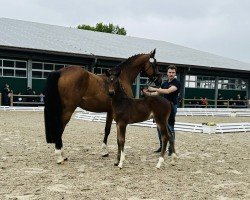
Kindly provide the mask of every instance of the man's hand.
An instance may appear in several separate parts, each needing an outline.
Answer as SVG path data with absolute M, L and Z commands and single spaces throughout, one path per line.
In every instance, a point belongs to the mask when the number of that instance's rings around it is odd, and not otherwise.
M 156 92 L 156 89 L 158 89 L 150 86 L 148 88 L 149 93 L 150 92 Z

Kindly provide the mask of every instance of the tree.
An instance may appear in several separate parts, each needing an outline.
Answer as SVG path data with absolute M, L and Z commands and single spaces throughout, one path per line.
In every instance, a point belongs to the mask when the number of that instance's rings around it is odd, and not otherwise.
M 96 26 L 92 26 L 83 24 L 84 25 L 78 25 L 77 28 L 80 29 L 95 31 L 100 32 L 104 32 L 114 34 L 122 35 L 126 35 L 126 31 L 124 27 L 119 27 L 118 25 L 114 25 L 111 23 L 107 24 L 109 25 L 104 24 L 101 22 L 102 23 L 97 23 Z

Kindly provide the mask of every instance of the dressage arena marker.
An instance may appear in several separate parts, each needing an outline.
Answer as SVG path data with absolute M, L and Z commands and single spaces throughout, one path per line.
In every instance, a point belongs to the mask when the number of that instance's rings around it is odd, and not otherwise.
M 177 116 L 214 116 L 231 117 L 235 116 L 236 117 L 250 117 L 250 109 L 218 109 L 210 108 L 208 109 L 204 108 L 178 108 Z M 215 133 L 219 133 L 242 132 L 250 132 L 250 121 L 245 123 L 218 123 L 215 130 Z M 90 121 L 101 122 L 106 123 L 106 113 L 95 113 L 86 111 L 79 108 L 76 109 L 75 119 Z M 198 133 L 204 133 L 204 125 L 200 124 L 176 122 L 175 127 L 175 131 L 193 132 Z M 45 107 L 20 107 L 0 106 L 0 111 L 43 111 Z M 139 123 L 129 124 L 135 126 L 139 126 L 146 127 L 155 128 L 156 126 L 152 119 Z

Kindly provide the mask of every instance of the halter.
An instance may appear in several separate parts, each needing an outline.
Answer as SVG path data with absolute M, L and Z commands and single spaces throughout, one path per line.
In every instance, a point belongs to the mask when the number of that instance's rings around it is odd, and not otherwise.
M 149 76 L 147 83 L 146 84 L 147 87 L 151 85 L 152 83 L 156 81 L 158 77 L 156 76 L 157 74 L 155 72 L 156 63 L 156 59 L 154 58 L 152 59 L 154 59 L 153 63 L 150 63 L 150 67 L 149 65 L 144 71 L 141 71 L 146 74 L 146 73 L 149 69 L 151 66 L 154 70 L 154 74 L 156 74 L 151 76 L 154 78 L 150 78 Z

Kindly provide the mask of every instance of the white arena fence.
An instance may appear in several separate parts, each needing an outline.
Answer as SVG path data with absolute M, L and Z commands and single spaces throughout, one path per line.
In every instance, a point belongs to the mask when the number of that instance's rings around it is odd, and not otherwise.
M 203 108 L 178 108 L 177 115 L 182 116 L 210 116 L 233 117 L 249 117 L 249 122 L 243 123 L 219 123 L 214 126 L 207 126 L 202 124 L 188 123 L 176 122 L 175 127 L 175 131 L 181 131 L 199 133 L 219 133 L 242 132 L 250 132 L 250 109 L 229 109 L 223 108 L 225 109 Z M 101 122 L 106 123 L 106 113 L 95 113 L 84 110 L 77 108 L 74 118 L 76 119 L 90 121 Z M 42 106 L 36 107 L 4 106 L 0 106 L 0 111 L 43 111 L 44 107 Z M 155 124 L 152 119 L 143 122 L 131 124 L 129 125 L 136 126 L 140 126 L 145 127 L 156 128 L 156 124 Z
M 42 106 L 36 107 L 24 106 L 26 107 L 14 106 L 0 106 L 0 111 L 43 111 L 44 109 L 44 107 Z
M 233 108 L 235 109 L 231 108 L 178 108 L 177 116 L 206 116 L 231 117 L 250 117 L 250 109 L 248 108 L 237 108 L 239 109 Z
M 219 123 L 214 126 L 209 126 L 201 124 L 189 123 L 176 122 L 175 125 L 175 130 L 178 131 L 192 132 L 199 133 L 220 133 L 241 132 L 250 132 L 250 118 L 249 119 L 249 123 Z M 75 119 L 77 119 L 89 121 L 101 122 L 105 123 L 106 121 L 106 113 L 94 113 L 86 111 L 80 111 L 75 114 Z M 219 115 L 219 113 L 212 115 L 208 115 L 203 114 L 203 116 L 228 116 L 228 117 L 243 116 L 245 117 L 248 116 L 250 117 L 250 109 L 246 109 L 242 110 L 237 113 L 239 115 L 235 115 L 235 110 L 234 108 L 232 112 L 230 108 L 226 113 L 233 113 L 233 115 L 231 114 L 226 114 L 228 115 L 223 114 Z M 130 125 L 134 126 L 138 126 L 156 128 L 156 124 L 154 123 L 152 119 L 143 122 L 131 124 Z M 185 116 L 191 116 L 189 115 L 195 116 L 197 112 L 198 113 L 197 115 L 201 115 L 201 110 L 199 113 L 198 111 L 195 107 L 195 111 L 191 114 L 189 108 L 186 112 Z M 177 115 L 179 111 L 180 110 L 178 110 Z M 113 123 L 115 123 L 114 120 Z

